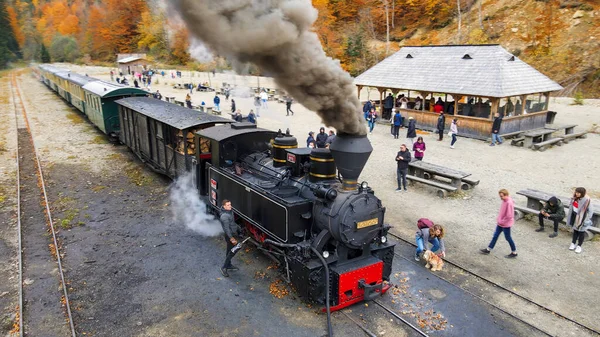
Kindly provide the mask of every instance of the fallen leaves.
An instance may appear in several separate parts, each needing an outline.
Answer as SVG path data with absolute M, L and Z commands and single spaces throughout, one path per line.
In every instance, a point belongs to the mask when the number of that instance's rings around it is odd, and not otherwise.
M 284 297 L 289 294 L 289 291 L 286 285 L 279 279 L 274 281 L 270 284 L 269 291 L 273 296 L 280 299 Z

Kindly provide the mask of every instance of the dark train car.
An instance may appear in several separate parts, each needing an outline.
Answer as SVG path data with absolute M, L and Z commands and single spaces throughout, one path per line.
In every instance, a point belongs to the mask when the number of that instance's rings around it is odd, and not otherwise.
M 149 95 L 142 89 L 124 86 L 119 84 L 106 82 L 101 80 L 89 82 L 82 87 L 84 91 L 85 99 L 85 113 L 89 120 L 104 133 L 115 138 L 119 133 L 120 125 L 118 107 L 115 101 L 126 97 L 136 97 Z
M 232 120 L 182 107 L 156 99 L 147 97 L 132 97 L 116 100 L 121 128 L 119 135 L 120 141 L 125 144 L 143 161 L 150 165 L 153 169 L 174 179 L 178 176 L 188 171 L 194 171 L 196 166 L 196 149 L 206 152 L 208 148 L 208 143 L 201 143 L 197 145 L 194 141 L 194 133 L 199 130 L 219 124 L 228 124 L 233 122 Z
M 64 81 L 64 92 L 59 91 L 59 94 L 72 105 L 74 106 L 83 113 L 85 113 L 85 93 L 83 87 L 87 84 L 91 82 L 100 81 L 99 79 L 70 72 L 57 73 L 57 77 Z
M 372 299 L 384 293 L 389 288 L 383 283 L 390 277 L 394 245 L 387 240 L 388 225 L 384 223 L 385 209 L 366 182 L 357 185 L 357 179 L 372 150 L 369 141 L 364 137 L 338 135 L 330 150 L 297 148 L 297 140 L 293 136 L 262 129 L 248 123 L 236 123 L 204 129 L 197 133 L 196 143 L 210 141 L 210 153 L 199 152 L 198 162 L 199 194 L 217 213 L 224 199 L 230 200 L 239 223 L 248 230 L 256 244 L 272 258 L 278 260 L 287 281 L 293 284 L 299 295 L 310 302 L 328 305 L 337 310 L 361 301 Z M 341 176 L 336 175 L 336 167 Z

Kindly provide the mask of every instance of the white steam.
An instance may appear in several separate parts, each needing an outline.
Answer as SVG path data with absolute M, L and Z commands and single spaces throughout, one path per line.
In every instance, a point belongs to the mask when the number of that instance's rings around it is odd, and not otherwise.
M 222 233 L 222 227 L 219 221 L 212 215 L 208 213 L 206 204 L 201 201 L 194 185 L 194 176 L 191 172 L 186 174 L 178 178 L 173 184 L 170 191 L 171 209 L 175 221 L 183 224 L 188 228 L 204 236 L 216 236 Z

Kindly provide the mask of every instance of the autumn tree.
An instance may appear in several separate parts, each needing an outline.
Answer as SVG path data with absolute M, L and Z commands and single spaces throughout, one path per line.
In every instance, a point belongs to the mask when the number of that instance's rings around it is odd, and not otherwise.
M 189 34 L 185 26 L 179 26 L 173 28 L 174 31 L 172 40 L 171 51 L 172 49 L 171 56 L 172 54 L 171 60 L 179 64 L 185 64 L 189 62 L 191 58 L 189 51 Z
M 139 36 L 138 47 L 141 51 L 145 51 L 156 58 L 163 59 L 167 59 L 169 56 L 169 44 L 167 32 L 165 28 L 165 22 L 167 21 L 164 12 L 159 10 L 154 14 L 151 10 L 147 10 L 141 14 L 141 19 L 138 28 Z
M 0 0 L 0 69 L 5 68 L 8 64 L 10 62 L 17 58 L 19 50 L 17 41 L 15 38 L 11 24 L 9 19 L 9 15 L 6 10 L 7 8 L 4 0 Z

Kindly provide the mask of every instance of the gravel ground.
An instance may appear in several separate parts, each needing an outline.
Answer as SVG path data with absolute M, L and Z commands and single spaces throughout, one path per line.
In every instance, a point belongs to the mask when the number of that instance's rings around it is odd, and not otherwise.
M 22 77 L 21 87 L 26 90 L 33 123 L 32 128 L 51 181 L 50 189 L 58 217 L 65 218 L 67 209 L 79 209 L 72 221 L 74 228 L 62 232 L 67 242 L 68 278 L 82 282 L 74 286 L 74 303 L 87 303 L 81 309 L 81 331 L 98 334 L 127 333 L 151 336 L 169 335 L 169 331 L 194 333 L 199 321 L 219 322 L 220 309 L 211 304 L 218 300 L 239 300 L 238 296 L 227 296 L 228 290 L 213 268 L 221 256 L 213 251 L 223 246 L 219 240 L 196 237 L 163 218 L 167 213 L 166 182 L 141 168 L 127 149 L 106 144 L 102 136 L 44 87 L 29 77 Z M 509 250 L 502 238 L 492 256 L 479 256 L 477 251 L 488 243 L 493 230 L 495 216 L 500 203 L 496 193 L 499 188 L 507 188 L 512 192 L 527 187 L 568 195 L 574 186 L 585 186 L 593 197 L 600 197 L 600 180 L 592 179 L 600 148 L 597 134 L 541 153 L 505 145 L 491 148 L 484 142 L 460 138 L 455 150 L 450 150 L 448 142 L 434 142 L 434 135 L 424 134 L 427 145 L 426 160 L 473 173 L 481 182 L 473 191 L 443 200 L 435 197 L 435 190 L 417 185 L 407 193 L 394 194 L 395 178 L 394 156 L 401 140 L 392 140 L 387 127 L 379 124 L 370 139 L 375 149 L 360 178 L 369 182 L 388 209 L 387 221 L 394 226 L 393 232 L 407 238 L 413 237 L 415 220 L 424 216 L 447 227 L 448 258 L 561 313 L 599 329 L 594 310 L 580 308 L 595 308 L 595 296 L 589 296 L 600 285 L 596 273 L 600 272 L 597 260 L 598 242 L 586 242 L 580 256 L 568 251 L 569 233 L 563 232 L 555 240 L 534 231 L 536 224 L 523 220 L 516 224 L 514 236 L 520 255 L 517 260 L 506 260 L 501 256 Z M 285 117 L 285 104 L 271 103 L 269 110 L 261 111 L 259 126 L 272 129 L 290 128 L 302 144 L 309 130 L 318 131 L 319 117 L 298 104 L 293 105 L 294 117 Z M 575 122 L 586 129 L 599 121 L 600 101 L 587 100 L 583 107 L 568 106 L 569 99 L 552 99 L 551 109 L 559 112 L 556 123 L 563 124 Z M 307 331 L 322 332 L 320 319 L 310 319 L 314 314 L 304 307 L 305 316 L 296 313 L 297 300 L 285 299 L 271 311 L 282 327 L 299 329 L 299 320 Z M 207 283 L 205 297 L 189 302 L 183 300 L 196 297 L 190 284 L 183 284 L 167 294 L 158 291 L 160 281 L 151 288 L 140 286 L 161 267 L 160 275 L 169 274 L 164 286 L 181 279 L 194 283 L 195 276 L 188 265 L 198 264 L 199 281 Z M 243 323 L 237 333 L 254 331 L 268 335 L 274 331 L 234 312 L 234 318 Z M 187 91 L 169 88 L 176 81 L 159 79 L 153 90 L 159 89 L 164 96 L 175 96 L 182 101 Z M 248 269 L 242 268 L 240 284 L 252 284 L 252 270 L 265 270 L 265 259 L 258 258 Z M 255 85 L 256 77 L 246 78 L 218 73 L 212 81 Z M 108 80 L 108 68 L 72 66 L 72 70 Z M 263 282 L 257 282 L 259 307 L 271 309 L 274 300 L 268 296 Z M 194 105 L 204 100 L 210 105 L 215 94 L 193 92 Z M 237 105 L 245 114 L 253 107 L 251 99 L 235 97 Z M 162 296 L 169 296 L 184 304 L 162 306 Z M 119 302 L 128 302 L 126 308 L 139 307 L 137 311 L 121 313 Z M 99 251 L 107 258 L 106 270 L 98 266 Z M 204 332 L 234 331 L 206 325 Z M 570 163 L 589 162 L 577 165 L 577 175 L 568 170 Z M 148 242 L 138 247 L 141 234 Z M 261 85 L 269 85 L 269 79 L 260 78 Z M 523 199 L 516 196 L 515 203 L 524 203 Z M 167 245 L 153 247 L 163 242 L 168 237 Z M 214 282 L 205 281 L 214 275 Z M 111 315 L 112 321 L 101 315 Z M 221 102 L 225 110 L 229 104 Z M 143 224 L 153 224 L 146 229 Z
M 404 139 L 392 140 L 388 126 L 378 125 L 370 137 L 374 150 L 360 178 L 369 182 L 388 209 L 386 220 L 394 226 L 394 232 L 406 238 L 413 238 L 416 219 L 426 217 L 446 226 L 448 258 L 496 282 L 574 319 L 600 330 L 595 311 L 582 309 L 596 307 L 596 296 L 588 296 L 600 287 L 600 264 L 596 258 L 600 249 L 599 241 L 584 242 L 582 255 L 568 250 L 571 234 L 563 228 L 558 238 L 548 239 L 548 232 L 540 233 L 534 232 L 538 225 L 532 221 L 524 220 L 517 222 L 513 230 L 513 237 L 519 250 L 519 259 L 509 261 L 502 256 L 509 252 L 508 244 L 501 238 L 492 256 L 480 256 L 478 250 L 486 246 L 491 238 L 500 201 L 497 195 L 499 189 L 508 188 L 517 204 L 524 204 L 526 199 L 513 193 L 521 189 L 532 188 L 568 196 L 576 186 L 585 186 L 592 198 L 600 198 L 600 183 L 596 170 L 600 156 L 600 139 L 598 134 L 589 134 L 587 139 L 580 139 L 560 147 L 554 147 L 544 152 L 538 152 L 506 145 L 490 147 L 484 142 L 460 137 L 454 149 L 450 149 L 448 136 L 443 142 L 435 142 L 436 134 L 422 133 L 428 147 L 424 160 L 472 173 L 481 183 L 472 190 L 442 200 L 437 197 L 434 189 L 417 184 L 407 193 L 393 193 L 396 182 L 394 156 Z M 285 104 L 269 103 L 269 109 L 260 113 L 259 126 L 271 129 L 290 129 L 299 139 L 302 145 L 309 130 L 316 131 L 321 126 L 319 116 L 298 104 L 293 104 L 294 116 L 285 117 Z M 600 100 L 586 100 L 583 106 L 570 105 L 571 98 L 551 98 L 550 109 L 558 112 L 555 124 L 578 124 L 577 130 L 588 130 L 600 124 Z M 153 86 L 153 90 L 158 89 L 165 95 L 184 99 L 186 91 L 169 88 L 175 81 L 158 79 L 160 84 Z M 256 77 L 245 78 L 228 74 L 217 74 L 215 80 L 210 74 L 213 83 L 257 83 Z M 251 99 L 235 97 L 237 105 L 245 115 L 253 107 Z M 193 92 L 194 105 L 203 100 L 211 105 L 213 94 Z M 98 67 L 91 70 L 85 69 L 92 76 L 108 79 L 108 69 Z M 197 74 L 192 78 L 184 71 L 184 78 L 176 81 L 182 83 L 188 79 L 207 78 L 207 74 Z M 270 79 L 260 78 L 261 85 L 268 85 Z M 362 99 L 367 99 L 368 91 L 362 90 Z M 223 110 L 230 106 L 222 100 Z M 369 97 L 378 97 L 377 93 L 372 91 Z

